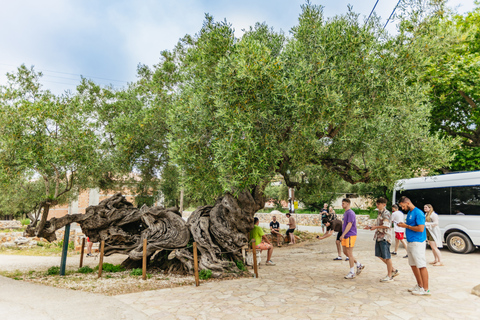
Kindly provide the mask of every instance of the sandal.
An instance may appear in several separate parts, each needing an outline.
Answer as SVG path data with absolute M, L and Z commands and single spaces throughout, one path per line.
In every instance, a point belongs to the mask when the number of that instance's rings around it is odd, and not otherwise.
M 443 263 L 439 262 L 435 262 L 437 263 L 433 264 L 433 266 L 443 266 Z

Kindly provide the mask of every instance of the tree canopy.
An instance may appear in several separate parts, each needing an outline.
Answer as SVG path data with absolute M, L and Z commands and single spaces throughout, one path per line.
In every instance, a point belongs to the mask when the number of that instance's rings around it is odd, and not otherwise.
M 288 186 L 299 188 L 313 183 L 328 172 L 352 183 L 365 182 L 384 185 L 392 184 L 394 180 L 434 169 L 447 164 L 451 158 L 452 139 L 430 134 L 428 120 L 431 109 L 426 88 L 416 77 L 414 60 L 408 58 L 421 48 L 404 46 L 397 38 L 389 36 L 374 18 L 366 26 L 354 12 L 326 19 L 320 7 L 308 3 L 303 6 L 298 25 L 292 29 L 291 38 L 276 32 L 265 24 L 258 24 L 246 31 L 241 39 L 234 38 L 234 29 L 226 21 L 216 22 L 208 14 L 199 34 L 184 37 L 172 52 L 163 52 L 163 60 L 151 71 L 160 79 L 170 79 L 172 101 L 167 122 L 169 127 L 169 152 L 173 161 L 179 166 L 185 183 L 198 194 L 211 199 L 223 192 L 233 192 L 263 184 L 279 172 L 283 176 Z M 165 81 L 158 81 L 158 90 L 167 91 Z

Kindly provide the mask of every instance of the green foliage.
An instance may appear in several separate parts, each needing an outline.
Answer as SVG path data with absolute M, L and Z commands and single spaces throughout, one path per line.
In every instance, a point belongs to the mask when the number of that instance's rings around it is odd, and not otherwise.
M 68 250 L 74 250 L 75 248 L 74 242 L 73 241 L 69 241 L 68 246 Z M 63 239 L 61 240 L 57 242 L 56 241 L 56 246 L 60 248 L 63 248 L 63 243 L 64 243 Z
M 202 280 L 207 280 L 212 277 L 212 271 L 208 269 L 203 269 L 201 270 L 200 270 L 199 274 L 199 278 Z
M 352 12 L 329 19 L 324 18 L 320 7 L 308 3 L 303 6 L 298 25 L 293 28 L 290 39 L 262 24 L 258 24 L 248 30 L 241 39 L 235 39 L 232 26 L 227 21 L 217 22 L 208 15 L 201 29 L 195 36 L 185 36 L 172 52 L 162 52 L 162 60 L 153 70 L 143 69 L 157 89 L 164 93 L 172 88 L 167 114 L 169 154 L 181 174 L 180 183 L 199 199 L 209 203 L 224 192 L 238 192 L 256 185 L 264 185 L 278 174 L 282 175 L 286 185 L 298 189 L 297 198 L 313 208 L 324 201 L 329 202 L 343 185 L 338 181 L 343 180 L 353 184 L 363 182 L 376 186 L 391 186 L 395 180 L 417 175 L 419 169 L 430 171 L 448 164 L 452 157 L 451 150 L 456 146 L 452 139 L 430 134 L 428 120 L 431 109 L 424 85 L 417 81 L 416 62 L 410 58 L 418 53 L 419 47 L 404 46 L 404 38 L 388 36 L 379 20 L 374 17 L 366 28 L 358 15 Z M 268 187 L 267 194 L 275 199 L 278 190 Z
M 21 222 L 22 226 L 24 226 L 29 225 L 31 221 L 29 220 L 31 219 L 26 218 L 28 219 L 22 219 Z
M 121 264 L 117 265 L 114 265 L 110 263 L 103 263 L 102 266 L 102 271 L 105 272 L 112 272 L 112 273 L 125 271 L 125 269 Z M 98 264 L 94 269 L 94 270 L 98 270 L 99 268 Z
M 244 261 L 238 260 L 235 261 L 237 268 L 241 271 L 247 271 L 247 269 L 243 262 Z
M 145 195 L 139 195 L 135 197 L 135 201 L 138 208 L 140 208 L 144 205 L 146 205 L 150 207 L 154 205 L 155 203 L 155 199 L 153 196 Z
M 133 268 L 130 273 L 131 276 L 139 276 L 143 275 L 143 272 L 141 268 Z
M 60 273 L 60 267 L 57 266 L 54 266 L 50 267 L 47 271 L 47 275 L 59 275 Z
M 43 215 L 46 220 L 49 207 L 65 201 L 70 191 L 76 189 L 87 186 L 91 176 L 98 174 L 98 166 L 100 155 L 97 151 L 99 141 L 89 121 L 81 111 L 76 97 L 70 94 L 65 94 L 61 96 L 54 96 L 50 91 L 42 89 L 39 80 L 42 75 L 22 65 L 18 69 L 16 73 L 7 73 L 7 83 L 0 86 L 0 154 L 0 190 L 4 193 L 12 190 L 24 192 L 29 199 L 26 210 L 17 204 L 18 210 L 25 210 L 29 211 L 43 207 Z M 10 198 L 14 204 L 22 201 L 23 195 L 16 200 L 14 196 Z M 41 179 L 33 179 L 34 175 Z M 30 194 L 29 190 L 35 190 Z
M 76 271 L 79 273 L 87 274 L 88 273 L 93 273 L 94 271 L 95 270 L 88 266 L 84 266 L 80 268 Z

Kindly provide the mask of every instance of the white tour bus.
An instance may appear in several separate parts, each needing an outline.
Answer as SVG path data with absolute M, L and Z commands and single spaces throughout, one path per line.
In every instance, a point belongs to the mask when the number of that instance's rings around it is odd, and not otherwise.
M 439 224 L 442 234 L 443 240 L 447 245 L 450 251 L 457 253 L 469 253 L 475 250 L 476 246 L 480 246 L 480 171 L 455 173 L 441 175 L 400 180 L 396 182 L 393 194 L 393 203 L 397 203 L 401 196 L 405 196 L 409 198 L 415 206 L 423 211 L 424 205 L 429 204 L 433 205 L 434 210 L 439 216 Z

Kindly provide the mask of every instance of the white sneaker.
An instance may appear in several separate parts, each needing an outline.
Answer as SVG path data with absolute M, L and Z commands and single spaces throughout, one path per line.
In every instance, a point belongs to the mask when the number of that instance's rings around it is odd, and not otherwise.
M 390 282 L 394 281 L 393 278 L 394 277 L 390 277 L 387 275 L 386 277 L 381 279 L 380 282 Z
M 417 285 L 419 284 L 417 284 L 413 287 L 408 289 L 408 292 L 412 292 L 417 291 L 422 288 Z
M 430 290 L 426 290 L 423 288 L 418 289 L 420 290 L 414 291 L 411 293 L 414 295 L 423 295 L 430 296 L 431 294 Z
M 359 275 L 360 275 L 360 274 L 363 270 L 365 267 L 365 265 L 359 265 L 361 266 L 357 267 L 356 274 Z
M 344 278 L 347 279 L 354 279 L 356 277 L 355 273 L 350 272 L 350 273 L 345 276 Z
M 392 278 L 393 278 L 399 275 L 399 272 L 397 268 L 396 270 L 392 271 Z
M 266 265 L 269 266 L 275 266 L 276 264 L 271 260 L 270 260 L 266 262 Z

